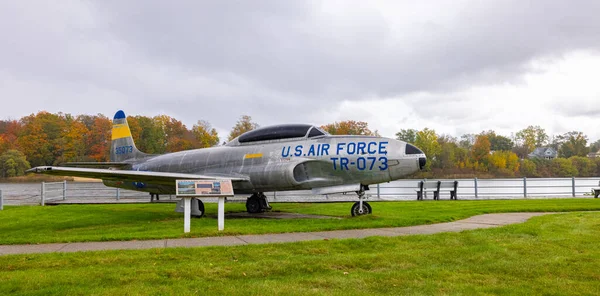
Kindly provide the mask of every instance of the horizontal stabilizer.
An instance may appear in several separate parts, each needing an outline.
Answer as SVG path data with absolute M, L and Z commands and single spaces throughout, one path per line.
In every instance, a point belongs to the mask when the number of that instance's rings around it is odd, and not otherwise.
M 61 166 L 68 167 L 93 168 L 114 168 L 119 169 L 130 167 L 131 165 L 130 163 L 122 162 L 68 162 L 70 163 L 65 163 Z
M 104 169 L 78 168 L 43 166 L 30 169 L 27 172 L 39 173 L 51 175 L 66 176 L 70 176 L 101 179 L 106 180 L 129 182 L 137 182 L 150 183 L 160 185 L 174 186 L 176 181 L 180 179 L 204 179 L 208 180 L 215 179 L 228 179 L 234 182 L 250 181 L 247 177 L 219 175 L 203 175 L 180 173 L 157 172 L 149 171 L 136 171 L 126 170 Z

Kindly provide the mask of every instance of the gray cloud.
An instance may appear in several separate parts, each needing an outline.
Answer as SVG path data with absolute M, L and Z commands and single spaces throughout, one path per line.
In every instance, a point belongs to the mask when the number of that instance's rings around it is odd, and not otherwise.
M 482 120 L 485 115 L 473 113 L 473 107 L 465 108 L 472 100 L 461 96 L 460 92 L 474 86 L 505 83 L 520 84 L 523 72 L 536 71 L 529 66 L 532 59 L 556 58 L 574 50 L 600 48 L 600 20 L 595 15 L 600 9 L 599 1 L 526 1 L 469 2 L 441 1 L 428 7 L 418 7 L 411 1 L 400 3 L 392 1 L 375 6 L 362 2 L 334 4 L 317 1 L 274 1 L 178 1 L 173 3 L 156 1 L 102 1 L 90 2 L 62 1 L 57 4 L 17 1 L 0 3 L 0 36 L 5 44 L 0 49 L 0 80 L 2 97 L 19 97 L 19 102 L 10 103 L 0 117 L 31 113 L 43 109 L 76 113 L 104 113 L 110 116 L 116 108 L 124 108 L 128 113 L 153 115 L 163 113 L 182 119 L 189 125 L 200 119 L 206 119 L 221 130 L 228 130 L 242 113 L 251 115 L 261 124 L 307 121 L 321 124 L 334 120 L 322 117 L 339 109 L 342 101 L 362 101 L 398 97 L 414 111 L 409 115 L 432 119 L 429 112 L 418 108 L 424 104 L 431 105 L 440 121 Z M 412 95 L 421 92 L 431 94 L 425 97 Z

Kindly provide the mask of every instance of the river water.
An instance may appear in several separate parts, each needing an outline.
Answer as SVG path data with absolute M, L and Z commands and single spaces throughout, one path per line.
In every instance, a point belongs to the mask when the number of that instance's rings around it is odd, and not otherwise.
M 538 178 L 488 179 L 459 179 L 458 194 L 458 199 L 507 199 L 561 197 L 590 197 L 591 189 L 600 187 L 600 177 L 594 178 Z M 67 182 L 65 192 L 61 181 L 60 183 L 45 183 L 45 200 L 50 201 L 63 199 L 63 193 L 66 193 L 66 200 L 117 201 L 117 189 L 105 186 L 100 182 Z M 399 180 L 378 185 L 372 185 L 367 193 L 371 200 L 415 200 L 419 180 Z M 39 204 L 41 200 L 41 183 L 0 183 L 5 205 L 32 204 Z M 265 193 L 271 202 L 298 202 L 357 201 L 356 195 L 352 193 L 323 196 L 319 195 L 312 195 L 310 191 L 288 191 L 284 192 L 271 192 Z M 119 201 L 149 201 L 149 193 L 119 189 Z M 245 201 L 246 195 L 235 196 L 232 201 Z M 449 198 L 449 192 L 442 192 L 441 199 Z M 162 196 L 162 200 L 176 197 Z M 474 188 L 477 182 L 477 196 Z M 208 198 L 207 202 L 214 201 Z

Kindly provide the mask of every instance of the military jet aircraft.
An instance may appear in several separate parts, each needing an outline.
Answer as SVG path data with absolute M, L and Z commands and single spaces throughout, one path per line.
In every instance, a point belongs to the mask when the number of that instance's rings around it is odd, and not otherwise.
M 245 203 L 248 213 L 257 213 L 272 209 L 263 192 L 294 190 L 311 190 L 315 194 L 324 194 L 356 192 L 359 199 L 350 209 L 353 216 L 372 213 L 372 207 L 364 201 L 369 185 L 392 181 L 413 173 L 424 167 L 426 163 L 426 156 L 421 150 L 406 142 L 381 137 L 345 135 L 331 135 L 316 126 L 305 124 L 289 124 L 264 127 L 247 132 L 222 146 L 184 151 L 159 155 L 150 155 L 139 151 L 136 147 L 124 112 L 120 110 L 115 114 L 113 122 L 110 162 L 100 163 L 68 163 L 63 166 L 44 166 L 32 168 L 30 172 L 66 176 L 75 176 L 102 179 L 106 186 L 149 192 L 153 194 L 175 194 L 175 180 L 188 179 L 231 179 L 236 194 L 251 194 Z M 198 200 L 198 212 L 204 214 L 204 204 Z

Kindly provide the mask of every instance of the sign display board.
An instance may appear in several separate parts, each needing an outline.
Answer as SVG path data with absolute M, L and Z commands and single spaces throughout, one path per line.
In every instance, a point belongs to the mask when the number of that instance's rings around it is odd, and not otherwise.
M 233 196 L 234 194 L 232 185 L 231 180 L 177 180 L 176 184 L 176 188 L 177 196 L 182 197 L 188 196 L 193 197 L 214 197 Z

